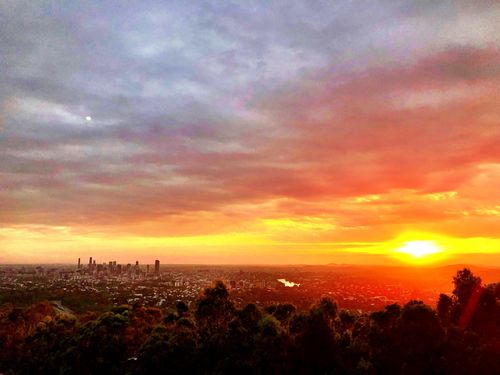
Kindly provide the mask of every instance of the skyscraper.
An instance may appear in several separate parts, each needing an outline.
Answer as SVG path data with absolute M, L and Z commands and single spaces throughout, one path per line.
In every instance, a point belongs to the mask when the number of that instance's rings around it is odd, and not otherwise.
M 155 276 L 159 276 L 160 272 L 160 262 L 159 260 L 155 260 L 155 268 L 154 272 Z

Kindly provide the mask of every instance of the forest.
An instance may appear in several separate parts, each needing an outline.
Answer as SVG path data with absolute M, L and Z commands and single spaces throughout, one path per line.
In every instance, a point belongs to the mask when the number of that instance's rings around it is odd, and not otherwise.
M 196 302 L 188 305 L 180 300 L 173 309 L 166 310 L 138 305 L 115 307 L 103 313 L 90 311 L 77 315 L 56 309 L 48 300 L 21 308 L 7 302 L 0 307 L 0 374 L 241 374 L 500 374 L 500 283 L 484 285 L 480 278 L 464 267 L 452 280 L 454 288 L 451 295 L 441 294 L 436 307 L 429 306 L 418 300 L 409 301 L 405 305 L 393 304 L 380 311 L 364 313 L 339 308 L 336 302 L 328 298 L 322 298 L 307 310 L 298 310 L 294 305 L 286 303 L 267 306 L 262 309 L 253 304 L 237 309 L 225 285 L 218 281 L 202 292 Z

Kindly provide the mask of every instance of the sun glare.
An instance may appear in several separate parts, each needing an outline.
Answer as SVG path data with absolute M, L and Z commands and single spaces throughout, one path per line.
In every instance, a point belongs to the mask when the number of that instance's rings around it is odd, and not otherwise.
M 411 255 L 417 258 L 421 258 L 432 254 L 439 253 L 440 249 L 437 244 L 433 241 L 408 241 L 401 247 L 397 250 L 400 252 Z
M 445 257 L 445 252 L 435 241 L 429 240 L 413 240 L 409 241 L 405 241 L 402 246 L 399 247 L 394 250 L 395 257 L 404 262 L 416 264 L 424 264 L 433 263 Z

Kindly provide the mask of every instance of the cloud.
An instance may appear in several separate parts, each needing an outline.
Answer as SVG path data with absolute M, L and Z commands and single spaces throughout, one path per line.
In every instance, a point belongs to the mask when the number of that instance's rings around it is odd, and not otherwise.
M 482 3 L 476 7 L 404 3 L 320 3 L 306 7 L 302 1 L 279 5 L 216 3 L 197 4 L 145 2 L 130 8 L 122 5 L 59 5 L 7 2 L 0 6 L 5 19 L 0 35 L 0 51 L 6 68 L 0 79 L 0 188 L 1 222 L 3 226 L 25 225 L 72 226 L 81 230 L 136 232 L 151 235 L 208 233 L 256 229 L 255 223 L 288 218 L 295 223 L 319 220 L 333 225 L 315 236 L 318 241 L 363 239 L 382 240 L 409 226 L 431 227 L 439 222 L 443 230 L 457 233 L 466 221 L 479 231 L 486 218 L 470 208 L 479 202 L 488 211 L 496 193 L 484 194 L 499 180 L 494 171 L 500 163 L 498 113 L 500 73 L 495 4 Z M 425 195 L 452 191 L 458 194 L 453 203 L 425 199 Z M 375 202 L 355 199 L 372 195 L 382 197 Z M 490 225 L 483 235 L 498 236 Z M 83 120 L 92 115 L 92 124 Z M 465 221 L 463 211 L 471 213 Z

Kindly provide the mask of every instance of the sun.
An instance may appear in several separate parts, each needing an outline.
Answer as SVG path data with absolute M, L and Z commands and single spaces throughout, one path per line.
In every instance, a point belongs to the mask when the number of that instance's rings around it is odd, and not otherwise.
M 433 254 L 440 252 L 439 246 L 433 241 L 409 241 L 404 243 L 404 245 L 399 248 L 398 252 L 404 253 L 415 257 L 420 258 Z
M 434 263 L 443 259 L 446 257 L 446 253 L 434 240 L 411 240 L 409 241 L 405 241 L 402 245 L 395 249 L 393 253 L 396 258 L 404 262 L 419 265 Z

